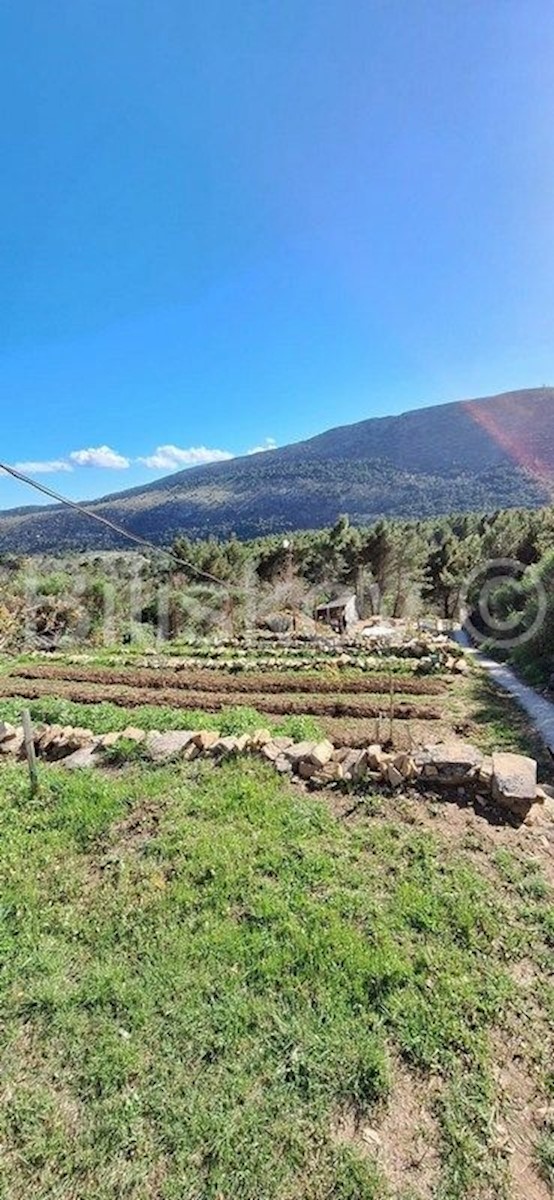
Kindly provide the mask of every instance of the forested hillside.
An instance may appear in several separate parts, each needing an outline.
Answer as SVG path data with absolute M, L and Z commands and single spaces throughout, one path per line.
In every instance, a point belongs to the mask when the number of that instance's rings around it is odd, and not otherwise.
M 353 523 L 366 526 L 384 517 L 431 517 L 453 512 L 488 511 L 512 507 L 537 507 L 551 500 L 554 490 L 554 389 L 544 388 L 416 410 L 400 416 L 373 419 L 331 430 L 311 439 L 271 451 L 187 470 L 89 504 L 91 509 L 158 543 L 167 544 L 182 532 L 195 539 L 208 536 L 249 538 L 296 529 L 320 528 L 333 523 L 341 513 L 347 513 Z M 125 540 L 69 509 L 54 507 L 20 509 L 0 514 L 0 550 L 26 552 L 71 548 L 106 548 L 125 545 Z

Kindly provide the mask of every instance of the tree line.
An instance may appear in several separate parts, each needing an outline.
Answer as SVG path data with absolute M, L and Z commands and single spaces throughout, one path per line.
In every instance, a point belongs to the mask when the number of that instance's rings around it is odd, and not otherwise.
M 488 631 L 481 604 L 488 563 L 494 566 L 493 586 L 487 588 L 488 611 L 502 623 L 529 635 L 510 648 L 510 656 L 531 678 L 546 679 L 554 668 L 554 601 L 550 599 L 554 569 L 554 506 L 541 509 L 509 509 L 490 514 L 460 514 L 422 520 L 382 520 L 367 528 L 354 526 L 345 515 L 327 529 L 266 536 L 246 541 L 177 537 L 170 549 L 179 562 L 164 555 L 117 552 L 0 557 L 0 643 L 9 648 L 20 641 L 24 624 L 34 627 L 39 648 L 62 644 L 80 630 L 80 640 L 148 640 L 155 630 L 170 638 L 193 634 L 234 633 L 256 624 L 285 629 L 292 613 L 312 614 L 315 605 L 347 591 L 355 591 L 363 616 L 378 613 L 397 618 L 427 614 L 455 620 L 464 601 L 475 628 L 485 637 Z M 542 604 L 540 628 L 535 629 L 539 592 Z

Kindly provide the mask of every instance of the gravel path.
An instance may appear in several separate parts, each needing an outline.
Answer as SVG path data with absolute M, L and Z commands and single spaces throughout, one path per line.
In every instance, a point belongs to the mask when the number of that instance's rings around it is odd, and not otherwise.
M 531 687 L 523 683 L 509 667 L 492 659 L 471 645 L 464 630 L 455 634 L 455 640 L 466 649 L 487 672 L 493 681 L 511 695 L 530 717 L 549 750 L 554 754 L 554 703 L 539 694 Z

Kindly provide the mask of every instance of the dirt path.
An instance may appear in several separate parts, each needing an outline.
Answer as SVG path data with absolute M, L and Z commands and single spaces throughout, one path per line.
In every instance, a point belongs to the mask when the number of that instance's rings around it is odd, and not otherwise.
M 490 658 L 481 651 L 470 645 L 467 635 L 462 631 L 456 634 L 456 639 L 487 673 L 494 682 L 514 698 L 529 716 L 550 752 L 554 755 L 554 703 L 542 696 L 529 686 L 523 683 L 509 667 Z

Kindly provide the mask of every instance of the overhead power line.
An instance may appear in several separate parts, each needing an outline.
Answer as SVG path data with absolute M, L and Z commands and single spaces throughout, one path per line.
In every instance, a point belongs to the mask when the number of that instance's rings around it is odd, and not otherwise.
M 4 471 L 16 479 L 52 499 L 105 526 L 136 544 L 146 547 L 152 551 L 163 554 L 181 567 L 187 567 L 199 577 L 206 579 L 220 586 L 227 587 L 224 581 L 186 561 L 171 551 L 159 546 L 119 525 L 119 524 L 64 496 L 44 484 L 38 482 L 12 466 L 0 461 L 0 470 Z

